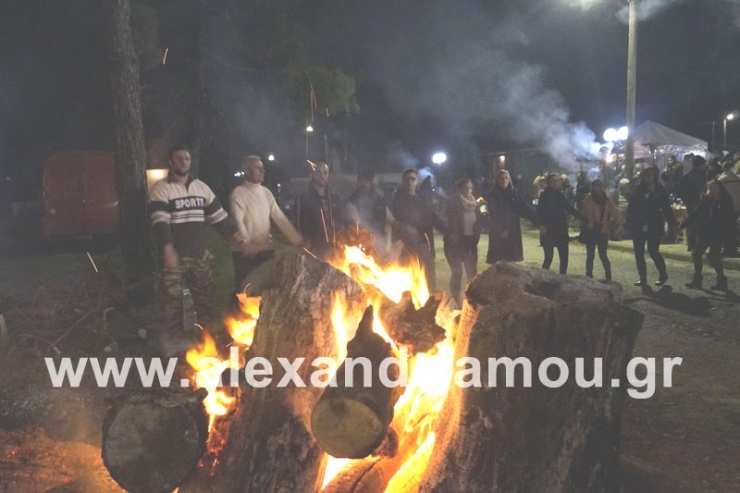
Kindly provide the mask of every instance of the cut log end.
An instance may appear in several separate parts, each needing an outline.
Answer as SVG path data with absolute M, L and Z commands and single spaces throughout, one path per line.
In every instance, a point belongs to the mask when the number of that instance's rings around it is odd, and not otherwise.
M 109 413 L 104 424 L 102 458 L 112 477 L 127 490 L 133 492 L 170 492 L 181 484 L 193 470 L 204 450 L 208 435 L 207 418 L 200 402 L 200 395 L 193 397 L 185 396 L 165 397 L 155 394 L 135 394 L 117 403 Z
M 365 457 L 378 447 L 385 437 L 387 425 L 378 416 L 378 412 L 359 400 L 339 397 L 320 401 L 312 414 L 312 429 L 319 445 L 324 451 L 337 458 L 350 458 L 355 459 Z

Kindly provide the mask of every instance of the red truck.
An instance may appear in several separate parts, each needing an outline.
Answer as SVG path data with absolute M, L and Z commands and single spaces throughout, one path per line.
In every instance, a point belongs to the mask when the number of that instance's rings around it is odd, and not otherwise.
M 47 239 L 63 236 L 89 236 L 113 234 L 117 232 L 119 221 L 119 204 L 116 185 L 114 153 L 101 151 L 69 151 L 50 154 L 44 166 L 41 200 L 43 236 Z

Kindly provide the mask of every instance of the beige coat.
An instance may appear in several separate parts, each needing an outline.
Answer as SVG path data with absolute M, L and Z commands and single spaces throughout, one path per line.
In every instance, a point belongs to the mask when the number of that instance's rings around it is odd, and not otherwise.
M 596 203 L 591 194 L 589 194 L 584 198 L 583 210 L 588 227 L 592 228 L 600 224 L 602 233 L 606 234 L 610 233 L 612 222 L 620 225 L 624 224 L 625 220 L 618 210 L 611 198 L 607 196 L 604 207 Z

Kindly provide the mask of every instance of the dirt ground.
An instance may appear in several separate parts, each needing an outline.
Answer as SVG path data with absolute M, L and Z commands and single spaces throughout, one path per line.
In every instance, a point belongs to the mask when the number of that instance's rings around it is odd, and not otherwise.
M 632 482 L 623 491 L 648 492 L 740 492 L 740 306 L 738 296 L 685 289 L 682 284 L 690 278 L 689 258 L 668 260 L 671 286 L 643 291 L 630 285 L 636 278 L 632 253 L 616 247 L 610 251 L 616 281 L 624 285 L 625 303 L 646 316 L 635 347 L 635 355 L 652 358 L 683 357 L 683 364 L 674 371 L 673 388 L 661 388 L 662 367 L 657 367 L 658 383 L 654 397 L 643 400 L 627 398 L 624 409 L 622 450 L 626 472 Z M 70 298 L 82 294 L 44 281 L 48 289 L 39 291 L 40 282 L 27 282 L 22 295 L 17 290 L 0 289 L 0 310 L 6 315 L 7 333 L 0 344 L 0 492 L 9 491 L 119 491 L 100 461 L 101 427 L 108 405 L 105 400 L 121 389 L 99 390 L 87 380 L 78 388 L 53 389 L 42 358 L 56 354 L 53 342 L 85 314 L 83 305 L 34 311 L 32 307 L 45 306 L 38 297 L 64 294 Z M 57 342 L 59 352 L 91 356 L 153 355 L 153 349 L 136 334 L 147 325 L 126 313 L 125 302 L 107 314 L 105 321 L 95 314 Z M 543 256 L 534 236 L 526 235 L 525 254 L 529 264 L 537 267 Z M 570 274 L 583 273 L 584 251 L 580 245 L 572 244 Z M 24 272 L 19 257 L 0 258 L 0 272 L 18 274 Z M 450 274 L 440 250 L 437 262 L 439 288 L 445 288 Z M 740 292 L 740 271 L 727 271 L 731 286 Z M 21 324 L 8 314 L 20 306 L 28 319 Z M 94 301 L 100 290 L 89 284 L 86 296 Z M 479 268 L 484 268 L 486 241 L 481 242 Z M 50 324 L 51 336 L 33 322 Z M 713 273 L 707 271 L 708 284 L 713 280 Z M 20 339 L 19 326 L 28 336 Z M 9 279 L 4 277 L 2 284 L 7 288 Z M 65 297 L 58 304 L 70 304 Z M 601 271 L 597 260 L 596 277 Z M 112 303 L 120 300 L 102 297 Z M 72 279 L 60 281 L 62 287 Z M 35 297 L 30 307 L 28 297 Z

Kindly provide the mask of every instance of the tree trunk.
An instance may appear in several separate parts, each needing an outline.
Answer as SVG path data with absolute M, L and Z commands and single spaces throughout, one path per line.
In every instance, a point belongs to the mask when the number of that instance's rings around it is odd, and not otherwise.
M 207 392 L 178 393 L 159 390 L 150 390 L 128 395 L 115 401 L 104 422 L 103 433 L 102 458 L 112 477 L 125 489 L 133 493 L 168 493 L 179 486 L 194 469 L 205 448 L 208 437 L 208 420 L 201 402 Z
M 339 352 L 331 318 L 332 293 L 342 292 L 353 319 L 347 322 L 349 328 L 354 329 L 366 304 L 364 296 L 358 284 L 334 268 L 308 257 L 292 255 L 279 259 L 271 285 L 262 291 L 260 314 L 253 344 L 249 351 L 248 358 L 264 357 L 272 364 L 272 384 L 264 388 L 242 387 L 226 438 L 226 443 L 211 476 L 207 468 L 201 468 L 195 478 L 180 488 L 181 493 L 209 491 L 215 492 L 234 491 L 264 493 L 290 491 L 317 491 L 320 486 L 327 457 L 310 434 L 310 415 L 323 390 L 312 385 L 310 375 L 318 369 L 310 364 L 319 356 L 336 358 Z M 276 386 L 285 373 L 277 357 L 292 361 L 299 357 L 306 358 L 296 373 L 306 384 L 305 388 L 290 387 L 280 388 Z
M 620 379 L 624 388 L 625 371 L 642 318 L 639 313 L 621 305 L 621 289 L 616 285 L 605 285 L 583 278 L 560 276 L 547 271 L 530 269 L 509 263 L 499 263 L 478 276 L 468 287 L 457 339 L 455 360 L 468 356 L 480 360 L 482 388 L 466 388 L 452 384 L 437 425 L 435 447 L 421 482 L 420 491 L 511 492 L 545 491 L 552 492 L 619 492 L 620 427 L 623 390 L 611 388 L 612 379 Z M 506 388 L 503 365 L 499 367 L 493 381 L 488 383 L 489 357 L 528 357 L 532 366 L 532 388 L 523 388 L 521 368 L 516 369 L 515 387 Z M 561 388 L 544 387 L 538 378 L 539 364 L 547 357 L 559 357 L 568 364 L 569 378 Z M 593 377 L 594 357 L 603 359 L 603 387 L 583 389 L 575 385 L 575 358 L 585 358 L 585 379 Z M 557 379 L 556 372 L 548 372 L 549 378 Z
M 130 7 L 129 0 L 103 0 L 104 14 L 109 34 L 108 42 L 111 61 L 110 76 L 117 132 L 116 163 L 117 187 L 121 219 L 119 232 L 123 256 L 125 276 L 131 280 L 137 280 L 149 275 L 154 267 L 153 252 L 147 214 L 146 157 L 140 97 L 139 62 L 134 49 L 130 20 Z

